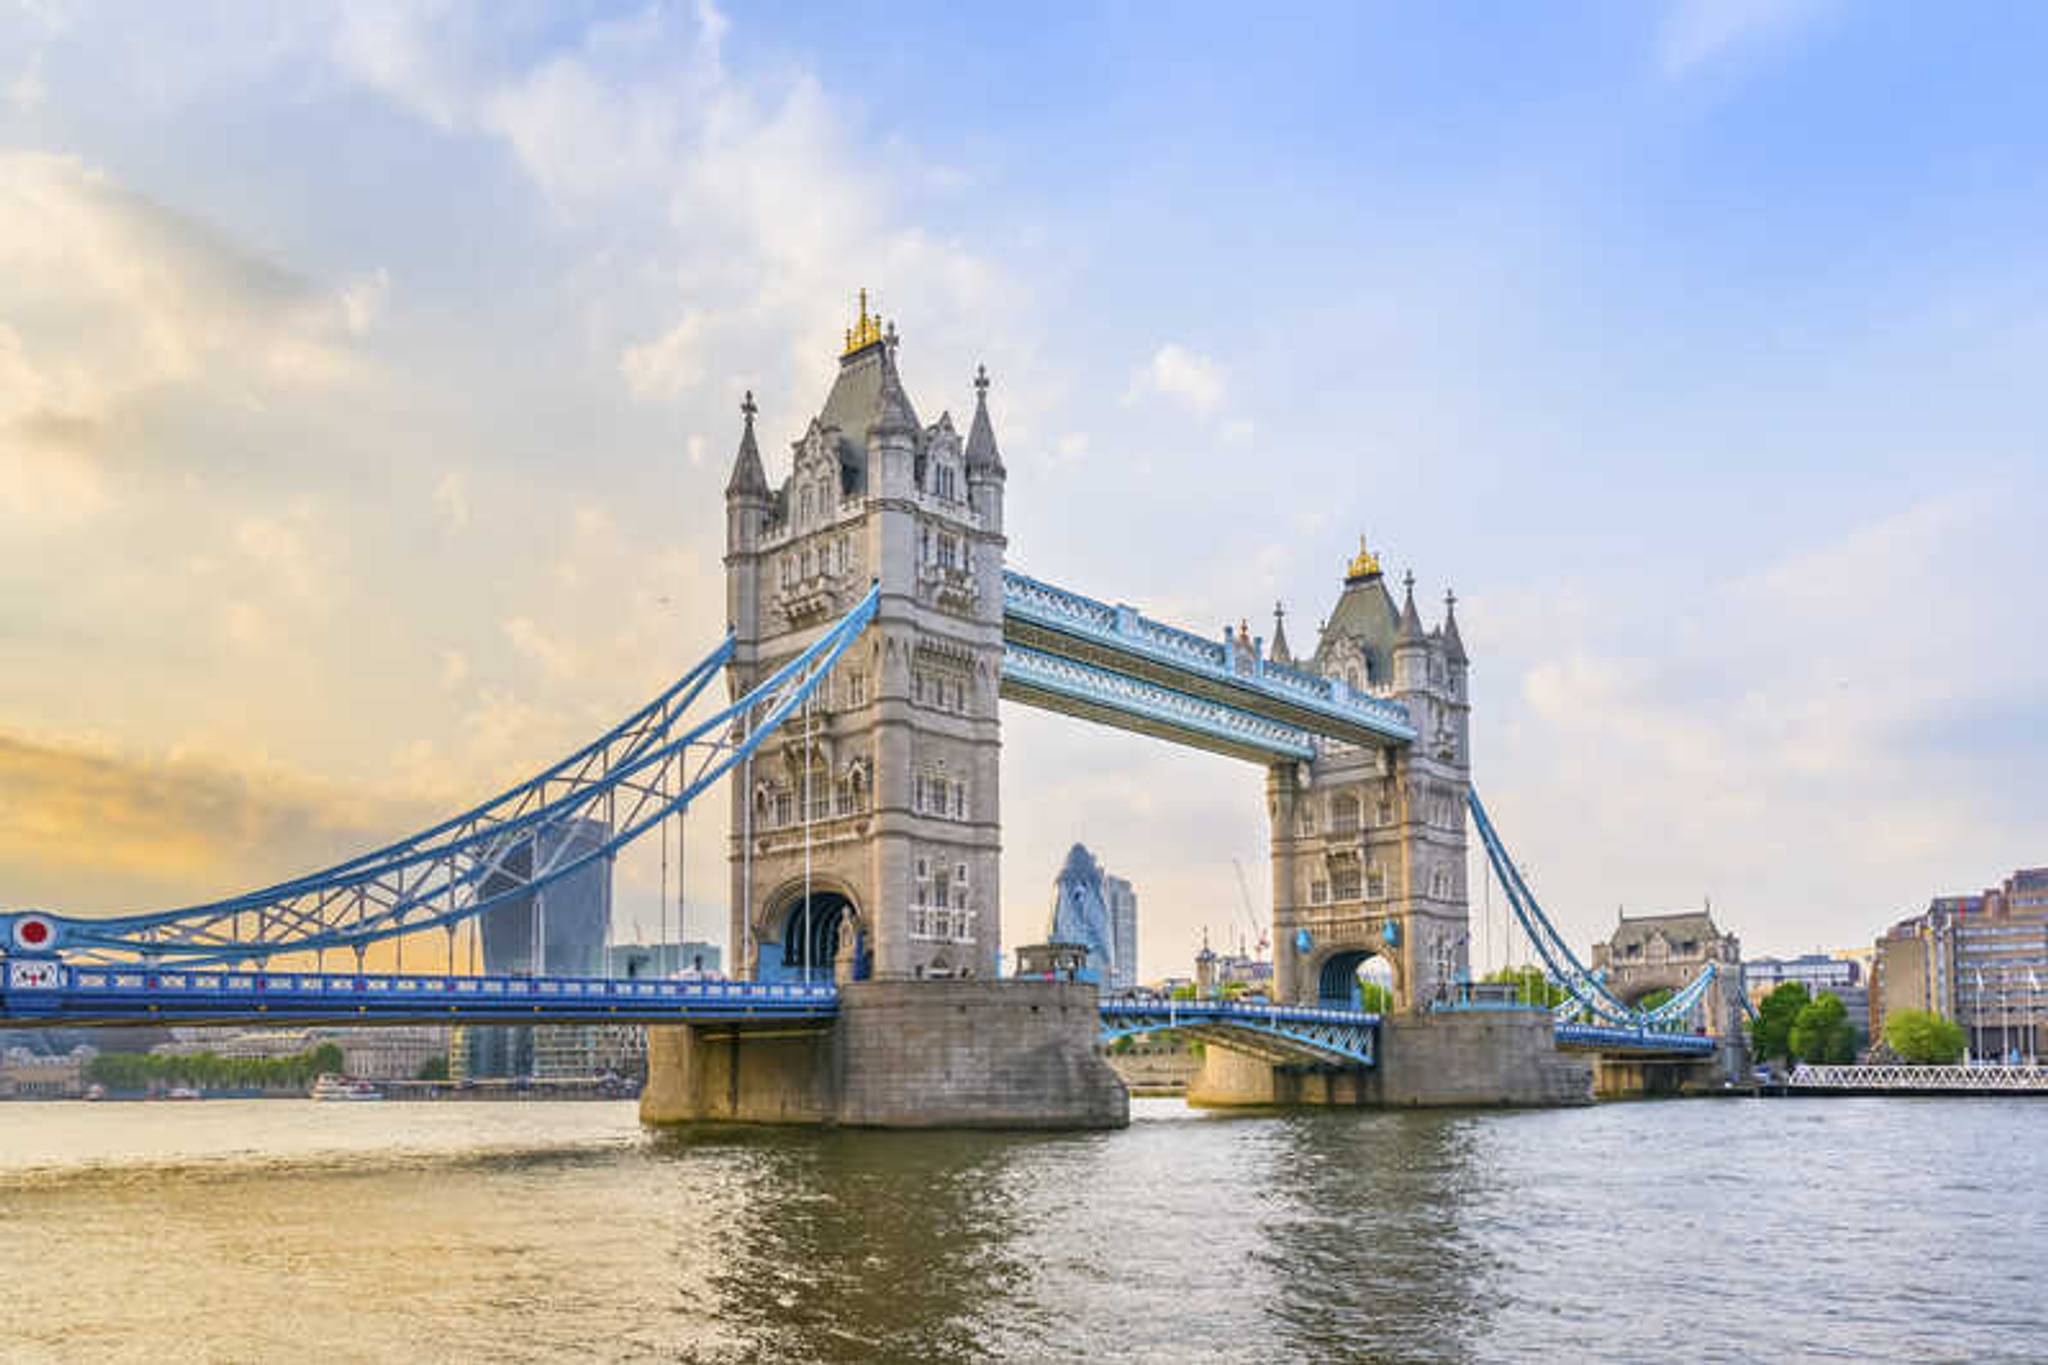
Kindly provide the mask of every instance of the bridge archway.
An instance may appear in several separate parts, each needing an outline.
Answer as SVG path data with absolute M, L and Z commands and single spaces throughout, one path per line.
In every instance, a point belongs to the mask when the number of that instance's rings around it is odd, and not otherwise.
M 1318 1002 L 1324 1008 L 1356 1008 L 1361 998 L 1361 983 L 1376 984 L 1386 991 L 1388 1008 L 1395 1011 L 1405 997 L 1399 977 L 1400 966 L 1398 956 L 1373 948 L 1352 947 L 1334 949 L 1324 954 L 1314 969 Z
M 802 882 L 780 888 L 768 903 L 772 907 L 763 928 L 756 979 L 828 983 L 844 976 L 862 980 L 872 972 L 872 947 L 866 922 L 848 888 L 835 882 L 814 879 L 807 896 Z

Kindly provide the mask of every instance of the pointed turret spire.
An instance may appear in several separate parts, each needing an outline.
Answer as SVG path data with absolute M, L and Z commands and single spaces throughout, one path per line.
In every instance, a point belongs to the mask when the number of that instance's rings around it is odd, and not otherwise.
M 1404 576 L 1404 601 L 1397 627 L 1397 644 L 1425 642 L 1426 638 L 1413 597 L 1414 575 L 1410 570 Z
M 1284 664 L 1293 664 L 1293 658 L 1284 631 L 1284 605 L 1276 600 L 1274 611 L 1274 630 L 1270 656 L 1273 661 Z
M 893 336 L 882 351 L 882 373 L 878 413 L 872 430 L 880 434 L 916 436 L 920 430 L 917 416 L 901 383 L 895 362 L 895 342 Z
M 747 496 L 767 497 L 769 490 L 757 445 L 754 426 L 757 409 L 752 392 L 747 390 L 741 406 L 744 422 L 743 433 L 735 459 L 732 473 L 725 491 L 728 498 Z
M 977 394 L 976 405 L 964 451 L 965 466 L 970 473 L 985 472 L 1000 476 L 1005 473 L 986 406 L 986 397 L 990 382 L 984 365 L 978 365 L 974 385 Z
M 1442 630 L 1442 637 L 1447 661 L 1456 664 L 1465 664 L 1469 661 L 1462 643 L 1455 616 L 1456 592 L 1447 590 L 1445 597 L 1446 613 Z

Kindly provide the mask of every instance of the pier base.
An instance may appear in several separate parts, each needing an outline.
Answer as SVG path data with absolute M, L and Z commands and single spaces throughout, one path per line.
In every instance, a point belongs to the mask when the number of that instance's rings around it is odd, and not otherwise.
M 839 1018 L 827 1025 L 754 1029 L 751 1025 L 686 1025 L 649 1028 L 649 1079 L 641 1099 L 641 1119 L 650 1126 L 709 1121 L 909 1128 L 1099 1129 L 1128 1123 L 1128 1094 L 1097 1049 L 1098 1007 L 1093 984 L 1059 981 L 892 981 L 853 982 L 842 986 Z
M 1378 1107 L 1537 1106 L 1583 1105 L 1593 1100 L 1591 1067 L 1557 1050 L 1549 1016 L 1541 1012 L 1475 1011 L 1392 1017 L 1382 1022 L 1378 1066 L 1352 1069 L 1281 1065 L 1210 1042 L 1206 1045 L 1202 1068 L 1188 1087 L 1188 1103 L 1211 1107 L 1315 1105 Z

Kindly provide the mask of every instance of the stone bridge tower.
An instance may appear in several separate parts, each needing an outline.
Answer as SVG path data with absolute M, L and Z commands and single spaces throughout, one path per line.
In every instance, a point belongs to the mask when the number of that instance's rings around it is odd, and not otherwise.
M 881 591 L 877 618 L 843 657 L 829 683 L 756 754 L 744 779 L 733 783 L 731 936 L 741 973 L 758 979 L 993 978 L 999 961 L 998 691 L 1001 665 L 1004 471 L 986 407 L 986 372 L 977 375 L 974 415 L 964 441 L 949 415 L 921 424 L 897 373 L 897 334 L 868 313 L 865 292 L 824 406 L 793 445 L 790 472 L 771 489 L 757 446 L 752 394 L 726 494 L 728 611 L 737 641 L 728 681 L 736 697 L 799 652 L 878 581 Z
M 1712 1034 L 1724 1038 L 1741 1038 L 1743 977 L 1739 937 L 1719 930 L 1709 911 L 1644 916 L 1620 916 L 1611 938 L 1592 947 L 1592 968 L 1605 974 L 1606 989 L 1632 1007 L 1654 991 L 1680 992 L 1711 964 L 1717 976 L 1700 1003 L 1701 1021 Z
M 1409 746 L 1363 747 L 1325 742 L 1311 763 L 1275 765 L 1268 778 L 1272 849 L 1276 985 L 1281 999 L 1304 1002 L 1354 999 L 1356 973 L 1372 957 L 1388 964 L 1396 1010 L 1422 1009 L 1468 977 L 1469 923 L 1466 881 L 1466 799 L 1470 784 L 1468 665 L 1449 594 L 1441 626 L 1426 630 L 1415 605 L 1411 574 L 1398 611 L 1375 556 L 1362 547 L 1347 569 L 1341 594 L 1321 632 L 1309 668 L 1356 691 L 1405 704 L 1418 738 Z M 1276 622 L 1273 658 L 1287 662 L 1284 633 Z

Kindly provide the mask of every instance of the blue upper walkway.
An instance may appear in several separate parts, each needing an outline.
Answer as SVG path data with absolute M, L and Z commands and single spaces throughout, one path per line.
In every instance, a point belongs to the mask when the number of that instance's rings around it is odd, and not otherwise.
M 1251 650 L 1205 638 L 1146 617 L 1130 606 L 1109 604 L 1007 569 L 1004 574 L 1005 697 L 1253 761 L 1313 757 L 1318 738 L 1379 747 L 1411 743 L 1416 737 L 1406 709 L 1398 703 L 1355 691 L 1344 683 L 1264 658 Z

